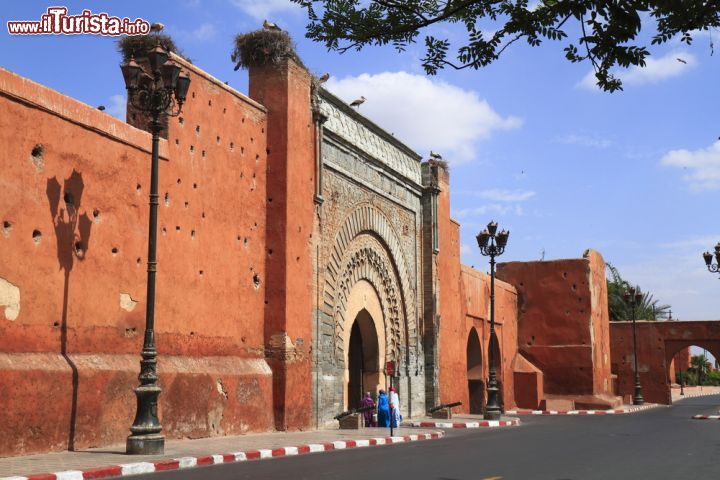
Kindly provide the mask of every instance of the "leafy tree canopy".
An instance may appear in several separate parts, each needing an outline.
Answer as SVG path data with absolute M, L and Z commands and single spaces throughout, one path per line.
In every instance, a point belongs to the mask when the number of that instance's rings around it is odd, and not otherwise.
M 343 52 L 371 45 L 391 45 L 400 50 L 417 41 L 422 31 L 440 23 L 461 24 L 468 33 L 460 45 L 451 47 L 457 52 L 450 56 L 451 42 L 446 38 L 438 38 L 430 34 L 424 36 L 426 51 L 422 64 L 427 74 L 433 75 L 445 67 L 478 69 L 495 61 L 514 42 L 523 39 L 532 46 L 539 46 L 543 40 L 566 41 L 565 57 L 572 62 L 588 61 L 593 65 L 598 87 L 610 92 L 623 88 L 621 81 L 610 72 L 613 67 L 644 66 L 649 52 L 637 39 L 644 21 L 654 28 L 651 44 L 662 44 L 678 36 L 683 43 L 691 44 L 694 31 L 720 27 L 720 0 L 541 0 L 531 8 L 525 0 L 291 0 L 306 9 L 309 19 L 306 36 L 315 41 L 324 43 L 328 49 Z M 573 21 L 577 26 L 577 37 L 571 40 L 565 30 Z

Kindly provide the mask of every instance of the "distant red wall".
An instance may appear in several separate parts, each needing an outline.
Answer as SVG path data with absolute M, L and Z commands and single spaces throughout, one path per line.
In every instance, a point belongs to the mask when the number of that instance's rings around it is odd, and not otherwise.
M 517 345 L 517 294 L 514 286 L 495 278 L 495 328 L 501 352 L 496 352 L 500 359 L 500 368 L 497 372 L 498 378 L 502 386 L 501 394 L 505 409 L 512 409 L 516 407 L 514 378 L 513 373 L 513 361 L 518 352 Z M 489 371 L 490 307 L 489 301 L 490 289 L 490 276 L 463 264 L 462 269 L 463 293 L 466 300 L 463 310 L 467 335 L 466 333 L 463 345 L 467 345 L 469 331 L 473 326 L 478 332 L 482 343 L 484 379 L 486 383 Z M 458 346 L 455 350 L 465 356 L 465 350 Z
M 720 353 L 720 321 L 636 321 L 636 327 L 638 368 L 643 397 L 646 402 L 668 404 L 672 403 L 670 387 L 670 369 L 673 358 L 680 355 L 684 362 L 689 362 L 689 346 L 696 346 L 707 349 L 716 359 Z M 629 400 L 634 393 L 635 379 L 632 322 L 610 322 L 611 355 L 613 371 L 617 373 L 619 394 Z
M 462 401 L 463 405 L 454 410 L 458 412 L 468 412 L 469 406 L 467 343 L 472 328 L 477 331 L 482 349 L 483 378 L 486 384 L 488 373 L 489 310 L 489 276 L 460 264 L 459 224 L 450 218 L 449 177 L 447 171 L 441 168 L 439 172 L 438 221 L 439 241 L 438 265 L 439 305 L 439 390 L 441 403 Z M 497 375 L 502 384 L 502 395 L 506 409 L 515 407 L 513 384 L 512 362 L 517 350 L 516 318 L 517 314 L 515 289 L 506 283 L 498 280 L 495 286 L 495 310 L 496 332 L 500 346 L 501 368 Z
M 503 263 L 498 266 L 498 276 L 517 287 L 519 301 L 518 350 L 544 373 L 544 391 L 548 394 L 582 396 L 607 396 L 611 394 L 610 364 L 607 325 L 607 309 L 604 279 L 604 262 L 598 253 L 589 250 L 583 259 L 531 262 L 515 262 Z
M 0 455 L 66 449 L 74 428 L 74 447 L 82 448 L 124 441 L 134 415 L 137 378 L 144 327 L 150 158 L 150 135 L 91 107 L 0 68 L 0 135 L 3 193 L 0 197 L 0 221 L 7 222 L 0 239 L 0 279 L 20 291 L 20 312 L 12 321 L 0 312 L 0 390 L 14 393 L 0 397 Z M 165 435 L 171 437 L 212 435 L 269 429 L 272 424 L 270 371 L 264 357 L 265 230 L 266 109 L 189 64 L 182 63 L 191 73 L 192 84 L 182 116 L 170 120 L 167 140 L 161 140 L 156 329 L 161 387 L 160 405 Z M 66 193 L 74 197 L 74 208 L 65 203 Z M 43 156 L 30 154 L 41 143 Z

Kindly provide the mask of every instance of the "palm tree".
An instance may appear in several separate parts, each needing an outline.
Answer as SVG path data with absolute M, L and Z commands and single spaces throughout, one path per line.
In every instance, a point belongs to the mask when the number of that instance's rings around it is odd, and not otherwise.
M 627 320 L 630 316 L 627 304 L 624 299 L 624 293 L 629 287 L 628 282 L 623 279 L 617 269 L 611 264 L 607 262 L 608 271 L 611 277 L 607 282 L 608 304 L 609 316 L 611 321 Z
M 636 308 L 636 318 L 641 319 L 658 320 L 662 319 L 664 320 L 668 319 L 671 306 L 667 304 L 658 304 L 659 301 L 653 298 L 653 295 L 647 292 L 642 292 L 642 300 Z M 639 287 L 636 287 L 636 291 L 640 291 Z
M 691 356 L 691 366 L 689 370 L 693 371 L 695 373 L 698 385 L 700 385 L 703 377 L 707 377 L 711 367 L 711 365 L 704 353 L 701 355 L 695 355 Z
M 611 278 L 607 280 L 608 304 L 609 316 L 611 321 L 631 320 L 632 309 L 631 305 L 625 298 L 625 294 L 631 286 L 629 282 L 623 279 L 616 267 L 609 263 L 606 264 Z M 642 292 L 639 286 L 634 289 L 642 295 L 641 301 L 636 305 L 635 310 L 636 319 L 645 320 L 659 320 L 668 319 L 671 306 L 666 304 L 658 304 L 659 301 L 653 298 L 653 295 L 647 292 Z

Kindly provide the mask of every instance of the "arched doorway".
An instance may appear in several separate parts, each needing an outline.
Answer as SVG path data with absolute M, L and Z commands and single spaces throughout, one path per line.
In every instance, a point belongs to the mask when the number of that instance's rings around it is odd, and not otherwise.
M 684 344 L 679 342 L 666 342 L 666 356 L 667 378 L 671 391 L 678 388 L 681 380 L 685 386 L 706 386 L 710 385 L 717 386 L 717 375 L 711 372 L 717 370 L 718 343 L 714 341 L 706 342 L 688 342 Z
M 365 280 L 358 280 L 351 289 L 346 305 L 345 321 L 343 329 L 344 361 L 343 404 L 345 409 L 358 407 L 364 391 L 370 391 L 374 398 L 380 388 L 385 388 L 386 379 L 383 370 L 383 366 L 386 359 L 386 338 L 383 311 L 377 292 L 371 283 Z
M 483 413 L 484 403 L 484 386 L 482 364 L 482 351 L 479 337 L 474 326 L 470 331 L 468 338 L 466 351 L 467 361 L 467 374 L 469 401 L 469 412 L 472 414 L 478 414 Z
M 348 356 L 348 382 L 347 387 L 348 397 L 347 408 L 359 408 L 364 391 L 370 391 L 373 395 L 379 379 L 379 355 L 378 340 L 373 320 L 369 313 L 366 309 L 362 309 L 357 315 L 351 329 Z

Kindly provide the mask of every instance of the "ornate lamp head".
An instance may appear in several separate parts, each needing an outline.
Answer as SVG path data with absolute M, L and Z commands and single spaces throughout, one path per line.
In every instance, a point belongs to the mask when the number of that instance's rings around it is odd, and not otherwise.
M 181 72 L 177 79 L 177 85 L 175 93 L 176 98 L 179 104 L 182 105 L 186 98 L 189 88 L 191 81 L 189 75 L 185 72 Z
M 131 56 L 130 60 L 126 63 L 121 65 L 121 69 L 125 83 L 127 89 L 131 91 L 137 89 L 139 85 L 140 76 L 143 71 L 142 67 L 135 61 L 134 57 Z
M 705 262 L 707 266 L 710 266 L 713 258 L 713 256 L 709 251 L 708 253 L 707 251 L 703 253 L 703 257 Z
M 487 247 L 489 242 L 490 237 L 490 233 L 486 230 L 481 231 L 476 237 L 478 245 L 481 248 Z
M 503 229 L 497 236 L 496 239 L 498 247 L 502 247 L 504 248 L 507 244 L 510 232 Z
M 168 53 L 158 44 L 148 53 L 148 57 L 152 71 L 154 72 L 158 70 L 168 59 Z
M 180 74 L 181 68 L 178 64 L 171 60 L 168 60 L 162 65 L 161 72 L 164 88 L 171 90 L 175 90 L 177 86 L 177 82 L 179 74 Z
M 487 226 L 487 232 L 488 230 L 490 236 L 495 236 L 497 229 L 498 225 L 497 222 L 493 221 L 491 221 Z

